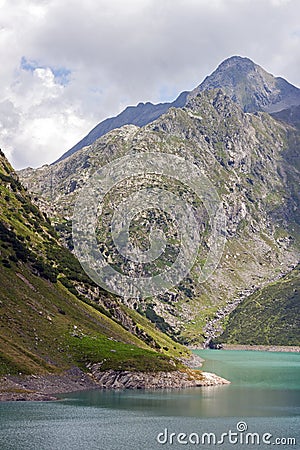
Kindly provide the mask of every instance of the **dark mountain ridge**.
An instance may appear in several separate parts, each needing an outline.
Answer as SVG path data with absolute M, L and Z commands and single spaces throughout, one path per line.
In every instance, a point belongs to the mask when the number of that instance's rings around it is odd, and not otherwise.
M 140 103 L 136 106 L 129 106 L 117 116 L 106 119 L 100 123 L 88 133 L 85 137 L 69 150 L 65 153 L 56 161 L 53 164 L 57 163 L 61 161 L 74 153 L 84 147 L 90 145 L 100 137 L 112 130 L 126 125 L 131 124 L 141 127 L 155 120 L 167 111 L 170 107 L 184 107 L 188 93 L 183 91 L 177 98 L 176 100 L 170 103 L 165 103 L 153 104 L 150 102 L 144 103 Z

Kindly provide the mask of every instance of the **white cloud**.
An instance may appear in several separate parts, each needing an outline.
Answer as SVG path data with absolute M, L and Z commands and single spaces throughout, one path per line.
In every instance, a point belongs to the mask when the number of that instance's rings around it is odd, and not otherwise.
M 63 150 L 70 147 L 82 137 L 82 133 L 88 131 L 94 122 L 84 117 L 76 100 L 68 97 L 68 88 L 61 83 L 61 78 L 54 76 L 60 71 L 55 71 L 49 67 L 31 67 L 31 69 L 20 68 L 15 73 L 14 80 L 6 91 L 6 99 L 0 103 L 0 136 L 4 150 L 8 152 L 9 156 L 16 167 L 21 167 L 29 165 L 39 166 L 45 163 L 50 163 L 61 154 Z
M 300 1 L 294 0 L 88 0 L 84 2 L 77 0 L 0 0 L 0 54 L 2 63 L 0 77 L 0 144 L 17 169 L 28 165 L 36 166 L 53 161 L 85 135 L 95 125 L 106 117 L 117 114 L 125 106 L 143 101 L 165 101 L 175 97 L 181 91 L 193 88 L 225 58 L 235 54 L 249 57 L 275 75 L 283 76 L 300 87 L 299 62 L 300 37 L 298 19 L 300 15 Z

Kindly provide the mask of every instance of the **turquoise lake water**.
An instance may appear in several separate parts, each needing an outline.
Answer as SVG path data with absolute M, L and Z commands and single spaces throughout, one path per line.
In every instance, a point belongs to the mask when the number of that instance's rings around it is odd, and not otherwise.
M 105 450 L 149 450 L 163 448 L 175 449 L 184 448 L 222 448 L 226 450 L 235 449 L 300 448 L 300 354 L 247 351 L 232 351 L 204 350 L 195 352 L 206 360 L 201 369 L 214 372 L 230 380 L 231 385 L 175 391 L 157 391 L 153 392 L 137 391 L 106 392 L 94 391 L 63 395 L 61 401 L 37 403 L 25 402 L 14 402 L 0 403 L 0 450 Z M 209 437 L 203 434 L 212 433 Z

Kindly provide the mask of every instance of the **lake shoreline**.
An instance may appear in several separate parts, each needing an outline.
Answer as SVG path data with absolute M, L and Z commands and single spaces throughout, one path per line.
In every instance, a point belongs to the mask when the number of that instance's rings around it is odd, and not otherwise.
M 66 393 L 93 390 L 113 390 L 136 389 L 156 390 L 159 389 L 183 389 L 191 387 L 198 387 L 213 386 L 229 384 L 230 382 L 212 373 L 205 372 L 189 369 L 184 371 L 175 370 L 172 372 L 141 372 L 119 371 L 109 370 L 105 371 L 101 371 L 96 363 L 90 367 L 90 372 L 86 373 L 75 367 L 62 374 L 12 376 L 8 376 L 0 378 L 0 401 L 52 401 L 59 400 L 59 395 Z
M 280 352 L 292 352 L 296 353 L 300 352 L 300 347 L 298 346 L 284 346 L 262 345 L 250 345 L 228 344 L 223 344 L 221 349 L 219 350 L 232 350 L 253 351 L 259 351 Z M 193 350 L 206 350 L 202 347 L 197 347 L 199 348 L 193 348 Z

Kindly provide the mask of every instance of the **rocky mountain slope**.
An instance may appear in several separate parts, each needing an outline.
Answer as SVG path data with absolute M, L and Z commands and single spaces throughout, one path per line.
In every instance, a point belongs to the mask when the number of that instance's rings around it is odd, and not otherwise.
M 52 227 L 49 220 L 31 201 L 29 195 L 21 185 L 15 173 L 1 151 L 0 158 L 0 281 L 1 285 L 0 302 L 0 375 L 59 373 L 75 366 L 86 372 L 88 363 L 100 363 L 101 369 L 130 370 L 174 370 L 174 361 L 188 355 L 187 349 L 175 343 L 159 332 L 145 318 L 131 317 L 125 308 L 120 307 L 114 298 L 101 290 L 88 278 L 71 252 L 61 245 L 57 234 Z
M 90 145 L 103 135 L 112 130 L 126 125 L 131 124 L 141 127 L 159 118 L 162 114 L 166 113 L 169 108 L 176 107 L 180 108 L 184 107 L 188 99 L 206 90 L 221 88 L 231 99 L 239 104 L 245 112 L 263 111 L 274 112 L 295 106 L 300 105 L 300 89 L 292 85 L 282 78 L 275 77 L 249 59 L 238 56 L 234 56 L 223 61 L 211 75 L 207 76 L 203 82 L 191 92 L 182 92 L 173 103 L 162 103 L 155 105 L 149 102 L 145 104 L 140 102 L 137 106 L 132 106 L 128 107 L 117 116 L 100 122 L 93 130 L 79 142 L 69 150 L 62 155 L 55 163 L 61 161 L 74 153 L 84 147 Z
M 109 219 L 118 202 L 130 192 L 163 184 L 173 192 L 180 192 L 184 201 L 189 202 L 198 210 L 199 229 L 203 231 L 203 238 L 196 266 L 182 282 L 164 295 L 140 301 L 128 298 L 124 300 L 126 305 L 149 318 L 170 335 L 185 342 L 197 344 L 215 337 L 215 328 L 208 326 L 224 309 L 229 311 L 257 288 L 279 279 L 296 265 L 299 259 L 299 165 L 294 163 L 299 160 L 299 132 L 291 126 L 275 119 L 265 112 L 245 113 L 237 103 L 219 89 L 210 89 L 192 97 L 184 108 L 172 108 L 155 121 L 141 128 L 131 125 L 110 132 L 90 146 L 78 151 L 60 163 L 35 170 L 29 169 L 20 172 L 21 179 L 35 197 L 36 202 L 49 214 L 67 244 L 71 245 L 70 232 L 74 203 L 77 195 L 87 179 L 99 168 L 118 157 L 137 152 L 162 152 L 182 156 L 194 162 L 209 178 L 217 190 L 222 202 L 227 218 L 226 247 L 218 267 L 211 278 L 202 284 L 197 282 L 197 268 L 202 267 L 210 245 L 208 224 L 204 206 L 178 182 L 152 178 L 137 179 L 121 184 L 116 192 L 112 192 L 112 200 L 106 204 L 107 210 L 104 215 L 109 227 Z M 141 246 L 151 230 L 151 218 L 147 216 L 138 218 L 132 231 L 139 234 Z M 178 251 L 176 233 L 166 215 L 157 218 L 162 227 L 168 225 L 169 240 L 174 246 L 174 255 Z M 98 235 L 105 254 L 116 256 L 106 227 Z M 163 257 L 158 259 L 152 270 L 160 270 L 167 262 Z M 125 265 L 117 256 L 113 262 L 125 271 Z
M 300 105 L 296 106 L 293 106 L 289 108 L 284 109 L 276 113 L 273 113 L 272 116 L 278 120 L 283 121 L 281 122 L 287 123 L 300 130 Z

